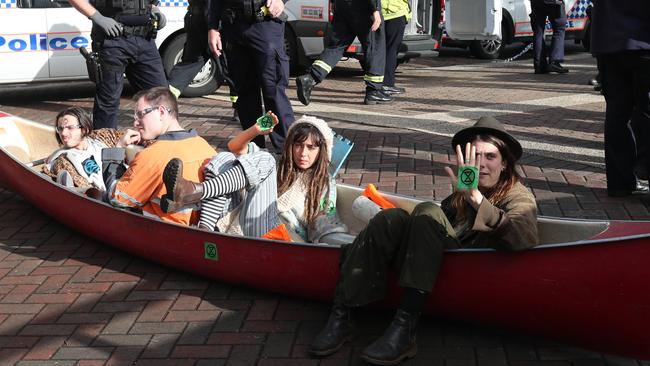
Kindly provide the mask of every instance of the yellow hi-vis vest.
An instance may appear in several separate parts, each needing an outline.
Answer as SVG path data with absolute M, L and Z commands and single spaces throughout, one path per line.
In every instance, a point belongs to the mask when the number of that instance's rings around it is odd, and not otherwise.
M 381 0 L 382 10 L 382 14 L 385 21 L 401 17 L 401 16 L 405 16 L 408 23 L 412 16 L 410 6 L 408 0 Z

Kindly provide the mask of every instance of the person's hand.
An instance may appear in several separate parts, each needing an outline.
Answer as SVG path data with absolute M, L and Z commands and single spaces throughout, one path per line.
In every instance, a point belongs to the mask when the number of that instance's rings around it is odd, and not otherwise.
M 111 37 L 116 37 L 121 35 L 122 31 L 122 25 L 116 21 L 112 18 L 106 17 L 102 15 L 98 10 L 93 15 L 88 18 L 97 26 L 107 35 Z
M 209 47 L 212 53 L 218 57 L 221 55 L 222 48 L 222 44 L 220 35 L 219 31 L 218 31 L 214 29 L 210 29 L 208 32 L 208 41 Z
M 132 144 L 136 144 L 140 142 L 141 140 L 141 136 L 139 132 L 134 130 L 128 129 L 125 133 L 116 144 L 117 147 L 125 147 Z
M 379 11 L 374 11 L 372 15 L 373 19 L 373 22 L 371 27 L 371 31 L 374 32 L 378 30 L 381 24 L 381 16 Z
M 283 13 L 284 9 L 284 2 L 281 0 L 267 0 L 266 5 L 268 9 L 270 14 L 273 18 L 277 18 Z
M 167 21 L 166 16 L 162 12 L 159 7 L 155 6 L 152 6 L 152 14 L 155 16 L 158 23 L 157 26 L 157 30 L 159 30 L 165 27 Z
M 467 166 L 474 166 L 480 172 L 481 155 L 476 155 L 476 146 L 472 145 L 468 142 L 465 147 L 465 152 L 464 156 L 460 145 L 456 145 L 456 152 L 457 168 L 461 168 Z M 479 207 L 484 197 L 478 188 L 459 188 L 456 186 L 457 178 L 453 169 L 447 166 L 445 170 L 451 179 L 454 189 L 462 193 L 466 201 L 476 209 Z M 478 175 L 475 179 L 479 179 Z
M 279 123 L 279 119 L 278 118 L 272 111 L 268 111 L 267 114 L 271 116 L 273 120 L 273 125 L 270 129 L 264 130 L 262 130 L 260 126 L 256 123 L 255 122 L 254 127 L 258 135 L 270 135 L 273 131 L 274 127 Z

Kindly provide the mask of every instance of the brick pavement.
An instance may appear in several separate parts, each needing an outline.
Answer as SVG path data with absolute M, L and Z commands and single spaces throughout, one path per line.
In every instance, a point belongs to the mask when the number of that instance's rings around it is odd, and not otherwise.
M 330 359 L 314 360 L 307 357 L 306 347 L 328 315 L 328 305 L 249 289 L 194 277 L 132 256 L 78 234 L 50 218 L 8 190 L 0 189 L 0 365 L 357 365 L 359 351 L 381 332 L 392 316 L 389 312 L 372 309 L 359 314 L 360 336 Z M 452 57 L 417 62 L 424 72 L 409 63 L 397 77 L 409 90 L 400 104 L 370 108 L 360 104 L 362 84 L 354 67 L 340 69 L 315 92 L 315 100 L 370 113 L 417 115 L 434 111 L 448 112 L 501 103 L 527 102 L 553 96 L 559 87 L 567 95 L 590 92 L 584 83 L 593 71 L 591 64 L 574 69 L 565 79 L 554 75 L 545 80 L 532 75 L 525 61 L 506 67 L 486 68 L 484 63 Z M 442 168 L 449 162 L 448 136 L 427 131 L 380 126 L 381 118 L 370 125 L 338 118 L 331 121 L 334 129 L 355 141 L 355 148 L 339 179 L 350 184 L 378 183 L 381 189 L 431 199 L 442 199 L 453 189 Z M 443 319 L 425 318 L 419 330 L 420 354 L 406 365 L 521 365 L 646 365 L 650 363 L 606 355 L 535 337 Z M 541 214 L 572 217 L 627 219 L 650 219 L 648 198 L 611 199 L 606 196 L 604 176 L 598 157 L 574 153 L 554 158 L 542 149 L 524 156 L 522 170 L 539 203 Z M 560 145 L 573 145 L 596 150 L 602 147 L 603 102 L 499 114 L 499 118 L 524 137 Z M 92 90 L 84 83 L 64 88 L 39 87 L 27 90 L 0 91 L 1 110 L 48 123 L 63 106 L 79 105 L 90 109 Z M 224 98 L 182 99 L 180 116 L 184 125 L 194 127 L 214 145 L 222 148 L 229 137 L 240 128 L 229 119 L 231 112 Z M 130 124 L 131 102 L 123 99 L 121 125 Z

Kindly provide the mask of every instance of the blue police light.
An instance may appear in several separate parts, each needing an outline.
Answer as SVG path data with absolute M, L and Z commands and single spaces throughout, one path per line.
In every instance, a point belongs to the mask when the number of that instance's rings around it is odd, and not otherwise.
M 56 35 L 58 36 L 49 39 L 47 34 L 39 33 L 41 34 L 33 34 L 11 35 L 11 39 L 6 35 L 4 36 L 0 35 L 0 53 L 6 44 L 6 46 L 10 52 L 33 51 L 61 50 L 72 49 L 78 49 L 82 47 L 87 47 L 90 43 L 90 39 L 82 35 L 74 35 L 74 37 Z

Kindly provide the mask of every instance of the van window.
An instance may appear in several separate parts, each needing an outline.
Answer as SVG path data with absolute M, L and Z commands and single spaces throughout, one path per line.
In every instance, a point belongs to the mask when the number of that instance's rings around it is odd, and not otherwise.
M 36 9 L 49 8 L 62 8 L 71 7 L 70 3 L 66 0 L 17 0 L 17 8 L 32 8 Z

